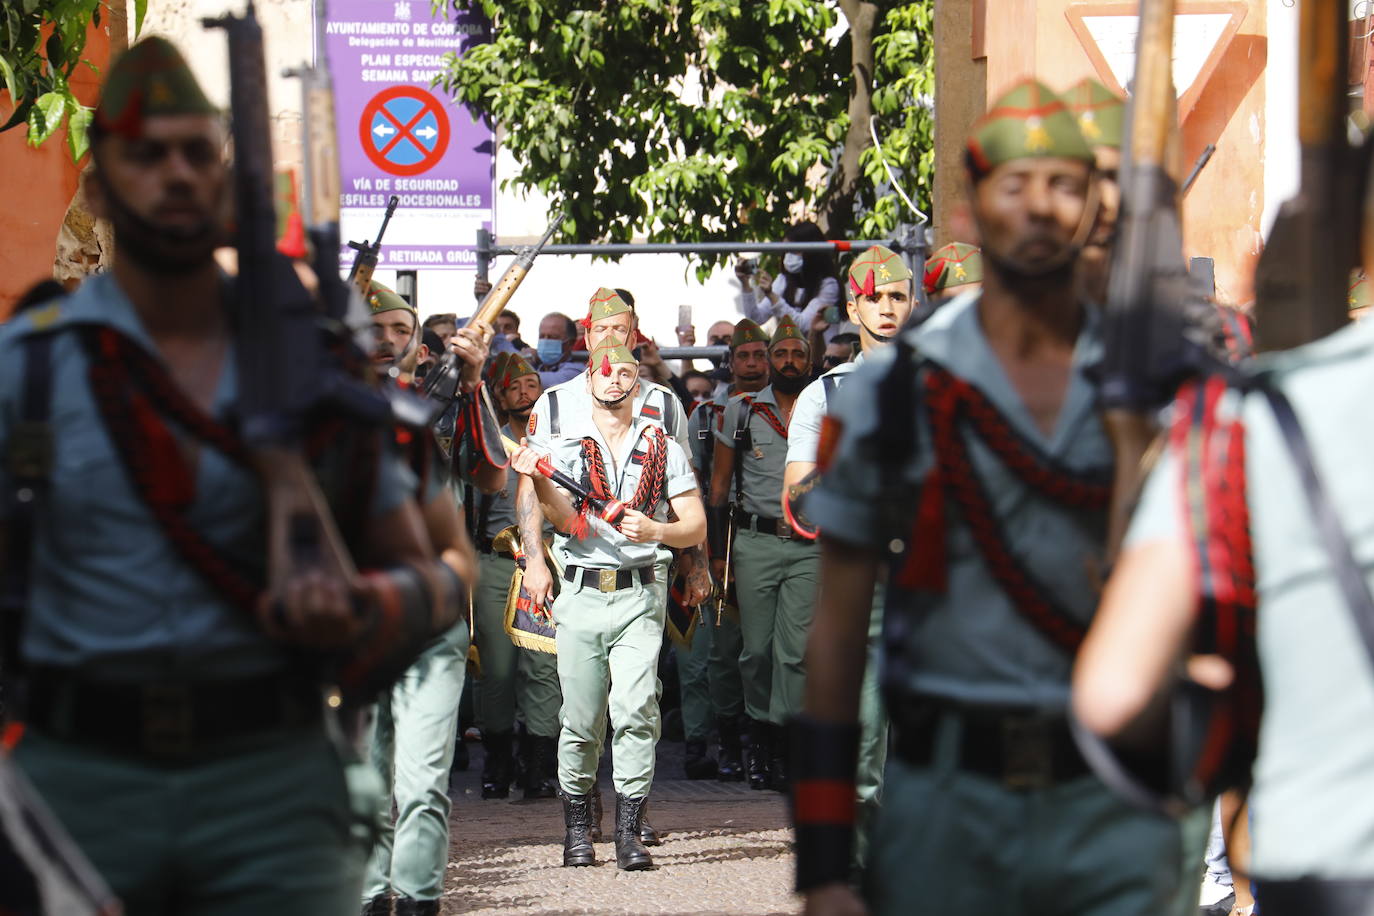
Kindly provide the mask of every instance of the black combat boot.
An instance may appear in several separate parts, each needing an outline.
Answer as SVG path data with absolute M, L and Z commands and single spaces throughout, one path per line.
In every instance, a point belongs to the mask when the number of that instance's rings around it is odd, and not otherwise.
M 790 734 L 785 726 L 773 725 L 771 729 L 771 751 L 770 766 L 771 788 L 786 795 L 790 792 Z
M 702 780 L 715 778 L 717 774 L 717 765 L 707 754 L 706 741 L 685 741 L 685 750 L 684 771 L 688 780 Z
M 396 899 L 395 906 L 395 916 L 439 916 L 439 900 L 418 900 L 402 896 Z
M 364 904 L 361 909 L 361 916 L 392 916 L 392 897 L 388 892 L 373 897 Z
M 512 732 L 489 732 L 484 733 L 483 742 L 485 750 L 482 778 L 482 799 L 504 799 L 508 797 L 512 774 Z
M 526 734 L 524 741 L 524 763 L 525 779 L 523 796 L 525 800 L 551 798 L 557 796 L 556 770 L 557 738 L 538 736 Z
M 591 803 L 591 822 L 589 834 L 592 842 L 600 842 L 603 838 L 602 825 L 603 811 L 602 798 L 599 785 L 594 785 L 590 793 Z
M 640 838 L 641 821 L 647 797 L 631 798 L 617 793 L 615 840 L 617 863 L 618 868 L 622 870 L 642 870 L 652 867 L 652 857 Z
M 562 798 L 566 830 L 565 834 L 563 863 L 564 867 L 591 866 L 596 864 L 596 860 L 591 833 L 592 813 L 591 795 L 574 796 L 563 793 Z
M 646 797 L 641 807 L 639 833 L 640 841 L 646 846 L 657 846 L 662 844 L 658 833 L 648 820 L 648 802 Z
M 750 719 L 749 739 L 745 757 L 745 762 L 749 787 L 753 790 L 765 790 L 773 786 L 769 768 L 771 757 L 772 726 L 768 723 Z
M 744 768 L 742 762 L 741 735 L 741 716 L 731 716 L 718 718 L 719 751 L 717 757 L 717 779 L 725 783 L 744 780 Z

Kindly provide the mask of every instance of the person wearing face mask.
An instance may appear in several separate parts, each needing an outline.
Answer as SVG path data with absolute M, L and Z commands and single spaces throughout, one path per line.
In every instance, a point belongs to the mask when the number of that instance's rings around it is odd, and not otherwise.
M 572 380 L 580 374 L 584 365 L 570 359 L 576 335 L 576 323 L 568 316 L 560 312 L 552 312 L 542 318 L 539 327 L 539 335 L 535 350 L 536 364 L 542 387 L 546 388 Z
M 728 504 L 734 502 L 732 557 L 742 636 L 740 666 L 750 737 L 745 764 L 750 788 L 788 790 L 788 750 L 781 725 L 800 711 L 804 675 L 803 655 L 817 584 L 817 545 L 794 532 L 783 516 L 779 499 L 787 454 L 788 428 L 799 393 L 810 381 L 810 355 L 806 340 L 790 317 L 783 317 L 768 344 L 769 384 L 755 394 L 741 394 L 730 401 L 717 427 L 711 480 L 708 538 L 714 566 L 723 564 L 730 523 Z
M 783 256 L 783 272 L 775 279 L 763 271 L 753 273 L 753 262 L 743 261 L 736 262 L 736 273 L 743 291 L 737 301 L 743 315 L 762 325 L 773 319 L 789 316 L 804 334 L 809 332 L 814 321 L 839 302 L 840 290 L 837 278 L 834 254 L 789 252 Z M 784 241 L 799 242 L 825 242 L 824 234 L 814 222 L 802 221 L 790 227 L 784 235 Z M 828 331 L 827 340 L 841 329 L 832 326 Z

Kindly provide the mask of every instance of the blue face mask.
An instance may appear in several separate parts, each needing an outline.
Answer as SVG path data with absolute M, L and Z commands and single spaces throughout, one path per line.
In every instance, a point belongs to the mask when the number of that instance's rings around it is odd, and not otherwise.
M 537 342 L 536 352 L 541 364 L 549 365 L 557 363 L 562 359 L 564 347 L 564 341 L 555 339 L 540 338 Z

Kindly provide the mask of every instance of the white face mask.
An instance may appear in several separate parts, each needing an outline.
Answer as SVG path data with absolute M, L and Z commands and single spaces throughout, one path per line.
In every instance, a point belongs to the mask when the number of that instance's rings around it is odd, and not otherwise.
M 803 265 L 803 255 L 794 252 L 790 252 L 784 255 L 783 262 L 783 267 L 786 272 L 795 274 L 799 272 Z

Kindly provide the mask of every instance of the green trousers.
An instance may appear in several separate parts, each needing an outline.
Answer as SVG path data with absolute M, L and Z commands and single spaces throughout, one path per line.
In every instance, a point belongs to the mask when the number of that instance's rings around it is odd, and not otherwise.
M 882 806 L 882 779 L 887 757 L 888 721 L 880 686 L 881 635 L 885 589 L 880 583 L 875 590 L 870 616 L 868 661 L 861 687 L 859 715 L 860 735 L 856 785 L 858 804 L 856 811 L 854 867 L 861 875 L 866 866 L 870 831 Z
M 674 643 L 673 650 L 676 654 L 681 703 L 682 718 L 685 740 L 689 742 L 708 742 L 715 720 L 710 691 L 710 661 L 713 639 L 711 624 L 698 621 L 690 647 L 685 649 L 680 645 Z
M 592 790 L 605 738 L 605 725 L 608 708 L 612 725 L 613 780 L 617 792 L 634 798 L 648 795 L 653 782 L 656 744 L 661 733 L 657 664 L 666 616 L 666 585 L 661 565 L 653 583 L 606 593 L 580 585 L 565 585 L 553 606 L 557 635 L 557 663 L 563 698 L 558 753 L 558 777 L 564 793 L 583 796 Z
M 51 739 L 30 729 L 15 751 L 15 760 L 98 871 L 122 901 L 129 916 L 237 916 L 243 914 L 336 916 L 356 911 L 376 803 L 376 781 L 365 767 L 352 763 L 353 772 L 320 727 L 272 737 L 235 753 L 185 765 L 168 765 L 119 756 Z
M 511 581 L 516 568 L 514 560 L 499 554 L 479 554 L 479 583 L 474 595 L 474 640 L 481 658 L 481 716 L 484 729 L 493 732 L 512 732 L 518 711 L 529 733 L 541 737 L 556 737 L 559 731 L 558 714 L 560 699 L 556 657 L 552 654 L 517 647 L 505 631 L 505 609 Z
M 746 712 L 751 719 L 782 725 L 802 710 L 805 644 L 813 615 L 818 579 L 818 549 L 814 542 L 786 539 L 741 529 L 736 533 L 733 548 L 734 575 L 739 603 L 742 648 L 740 662 Z
M 1179 913 L 1180 861 L 1199 862 L 1206 828 L 1195 836 L 1172 819 L 1133 808 L 1089 774 L 1045 789 L 1012 791 L 992 779 L 957 769 L 958 723 L 948 718 L 939 726 L 933 765 L 919 769 L 895 758 L 889 759 L 864 887 L 871 913 L 941 916 L 1156 916 Z M 1192 914 L 1197 912 L 1197 866 L 1187 893 Z
M 448 855 L 450 800 L 448 794 L 448 780 L 454 752 L 457 720 L 469 643 L 468 623 L 461 620 L 423 653 L 377 705 L 371 737 L 369 759 L 385 786 L 390 787 L 381 807 L 382 828 L 368 865 L 363 899 L 389 892 L 419 900 L 435 900 L 441 895 Z M 397 813 L 393 828 L 390 815 L 393 797 Z

